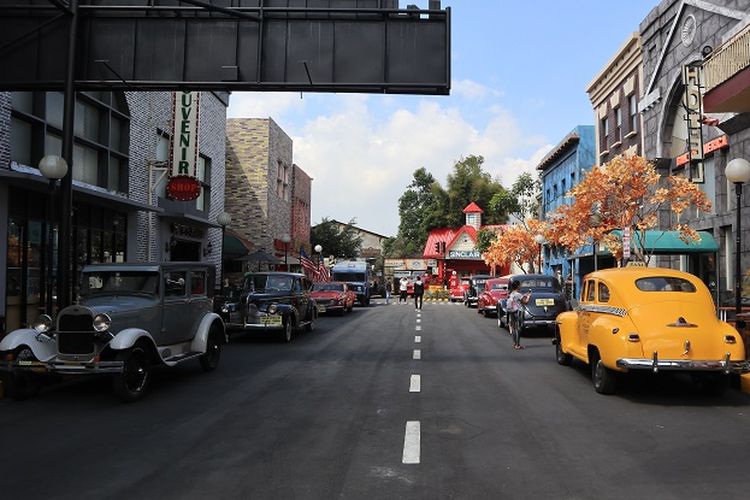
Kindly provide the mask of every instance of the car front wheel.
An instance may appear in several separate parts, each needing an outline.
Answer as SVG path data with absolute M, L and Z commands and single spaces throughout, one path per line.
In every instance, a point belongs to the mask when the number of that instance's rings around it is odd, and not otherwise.
M 281 333 L 280 340 L 286 343 L 290 342 L 292 337 L 292 330 L 293 326 L 292 324 L 293 320 L 291 316 L 287 316 L 283 322 L 283 329 Z
M 221 328 L 214 325 L 212 325 L 207 339 L 206 352 L 199 358 L 201 367 L 206 373 L 217 368 L 220 361 L 221 353 L 221 346 L 222 342 L 221 335 Z
M 612 394 L 615 392 L 616 380 L 616 376 L 614 372 L 605 366 L 601 359 L 597 356 L 592 361 L 592 379 L 594 387 L 597 393 L 602 394 Z
M 136 346 L 122 353 L 118 354 L 118 360 L 123 361 L 123 368 L 122 372 L 113 376 L 113 388 L 118 397 L 126 402 L 131 402 L 139 399 L 144 395 L 150 381 L 151 375 L 151 365 L 148 353 L 143 346 L 137 345 Z
M 315 318 L 316 314 L 312 309 L 310 312 L 310 316 L 309 321 L 305 326 L 306 331 L 310 332 L 314 331 L 315 327 Z

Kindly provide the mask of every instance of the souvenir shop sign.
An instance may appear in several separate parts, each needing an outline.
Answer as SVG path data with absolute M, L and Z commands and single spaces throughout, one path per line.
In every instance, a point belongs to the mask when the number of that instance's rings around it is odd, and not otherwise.
M 170 146 L 170 155 L 169 178 L 166 189 L 168 198 L 179 201 L 189 201 L 197 199 L 200 195 L 202 185 L 196 176 L 198 153 L 199 92 L 175 92 L 173 97 L 172 138 Z

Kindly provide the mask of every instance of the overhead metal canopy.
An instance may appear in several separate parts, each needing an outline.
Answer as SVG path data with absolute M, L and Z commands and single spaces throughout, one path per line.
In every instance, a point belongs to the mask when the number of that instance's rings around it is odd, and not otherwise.
M 440 1 L 430 0 L 430 10 L 400 9 L 396 0 L 79 0 L 74 77 L 75 90 L 115 89 L 132 90 L 218 90 L 394 93 L 415 94 L 448 94 L 450 86 L 450 8 L 440 9 Z M 0 90 L 64 90 L 70 12 L 66 0 L 4 0 L 0 6 Z

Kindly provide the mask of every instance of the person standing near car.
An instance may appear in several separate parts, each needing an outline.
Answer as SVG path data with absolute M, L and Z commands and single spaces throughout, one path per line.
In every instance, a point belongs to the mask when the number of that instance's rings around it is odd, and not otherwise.
M 399 285 L 399 303 L 403 302 L 406 303 L 407 299 L 408 281 L 406 277 L 402 277 L 400 280 Z
M 513 349 L 525 349 L 520 343 L 520 320 L 523 313 L 523 305 L 527 303 L 530 297 L 531 292 L 530 291 L 526 294 L 522 294 L 520 291 L 520 282 L 516 280 L 511 284 L 511 292 L 507 300 L 507 306 L 509 317 L 508 326 L 513 339 Z
M 415 308 L 421 310 L 422 306 L 424 291 L 424 284 L 422 280 L 421 276 L 418 276 L 414 284 L 414 292 Z

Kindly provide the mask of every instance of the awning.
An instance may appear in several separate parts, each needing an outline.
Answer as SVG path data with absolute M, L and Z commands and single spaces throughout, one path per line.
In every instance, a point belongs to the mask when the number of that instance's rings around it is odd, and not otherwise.
M 712 253 L 719 251 L 719 245 L 711 234 L 705 231 L 697 231 L 700 237 L 700 241 L 687 243 L 681 239 L 679 231 L 669 231 L 647 230 L 645 236 L 645 240 L 644 250 L 649 253 L 666 255 L 664 254 Z M 635 248 L 636 243 L 641 244 L 638 240 L 640 236 L 631 232 L 631 248 Z M 614 230 L 613 233 L 620 237 L 622 236 L 622 230 Z
M 246 256 L 251 250 L 252 244 L 240 236 L 226 230 L 223 241 L 223 255 L 226 260 L 231 260 Z

